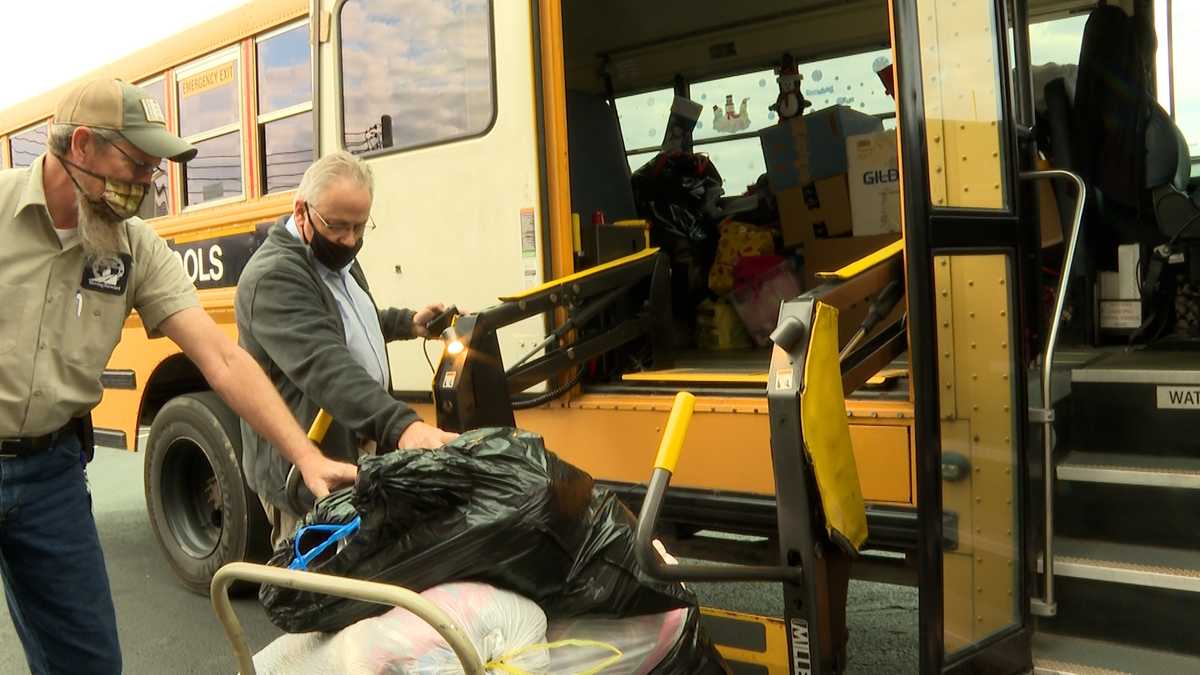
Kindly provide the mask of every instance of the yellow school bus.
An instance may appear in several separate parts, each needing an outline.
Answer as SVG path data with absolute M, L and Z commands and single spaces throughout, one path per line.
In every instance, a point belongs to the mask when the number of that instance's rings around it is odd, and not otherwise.
M 158 99 L 172 129 L 200 149 L 197 158 L 158 177 L 142 213 L 174 249 L 211 315 L 234 336 L 233 297 L 238 275 L 272 223 L 289 211 L 300 174 L 315 157 L 343 148 L 367 158 L 376 175 L 375 229 L 360 258 L 380 306 L 415 306 L 436 300 L 478 311 L 660 241 L 630 178 L 656 159 L 676 100 L 702 104 L 687 150 L 709 158 L 724 178 L 720 207 L 736 221 L 763 203 L 760 176 L 777 171 L 763 150 L 769 128 L 802 128 L 775 109 L 782 54 L 794 59 L 811 120 L 840 105 L 879 133 L 894 130 L 894 170 L 842 178 L 849 213 L 861 207 L 855 182 L 891 181 L 902 236 L 906 300 L 893 316 L 908 347 L 844 402 L 871 534 L 855 576 L 920 586 L 920 669 L 959 672 L 1195 671 L 1200 651 L 1182 626 L 1194 626 L 1200 543 L 1190 520 L 1151 514 L 1192 512 L 1200 482 L 1183 410 L 1199 408 L 1186 389 L 1200 385 L 1200 366 L 1186 346 L 1164 346 L 1144 275 L 1177 274 L 1172 318 L 1189 313 L 1185 268 L 1193 247 L 1189 227 L 1157 206 L 1188 187 L 1191 145 L 1179 145 L 1179 162 L 1131 218 L 1167 234 L 1154 241 L 1115 224 L 1118 199 L 1094 200 L 1107 179 L 1081 170 L 1078 128 L 1092 112 L 1059 103 L 1078 103 L 1099 44 L 1123 44 L 1139 23 L 1158 35 L 1158 59 L 1150 47 L 1149 97 L 1187 135 L 1191 101 L 1173 76 L 1190 13 L 1171 2 L 1056 0 L 882 0 L 653 3 L 540 0 L 257 0 L 96 71 L 140 84 Z M 679 389 L 697 394 L 693 425 L 663 511 L 671 550 L 719 560 L 780 560 L 767 393 L 771 347 L 744 340 L 740 349 L 713 349 L 685 322 L 668 364 L 628 350 L 534 383 L 515 419 L 635 506 L 641 501 L 663 422 Z M 241 477 L 238 422 L 208 389 L 197 369 L 166 340 L 148 340 L 135 313 L 103 374 L 105 397 L 93 414 L 99 444 L 144 452 L 147 503 L 158 540 L 182 583 L 203 593 L 220 564 L 265 556 L 265 521 Z M 866 234 L 846 227 L 801 233 L 805 287 L 839 280 L 828 273 L 901 236 L 887 229 Z M 66 86 L 0 112 L 0 153 L 5 167 L 26 166 L 44 150 L 48 119 Z M 721 644 L 744 672 L 802 672 L 786 622 L 762 619 L 746 641 Z M 441 345 L 412 341 L 389 345 L 393 390 L 433 421 L 431 376 Z M 562 311 L 505 326 L 496 335 L 505 364 L 537 349 L 568 316 Z M 812 226 L 812 214 L 790 221 L 826 188 L 815 181 L 773 190 L 780 227 Z M 1088 214 L 1077 222 L 1068 174 L 1037 174 L 1039 152 L 1087 181 Z M 1134 21 L 1099 21 L 1081 55 L 1090 14 L 1114 9 Z M 1144 422 L 1156 429 L 1150 449 L 1139 435 L 1111 429 Z M 1095 229 L 1075 263 L 1076 232 Z M 868 297 L 842 308 L 861 318 Z M 890 64 L 895 97 L 883 84 Z M 1067 82 L 1065 100 L 1049 81 Z M 1126 341 L 1143 349 L 1113 353 Z

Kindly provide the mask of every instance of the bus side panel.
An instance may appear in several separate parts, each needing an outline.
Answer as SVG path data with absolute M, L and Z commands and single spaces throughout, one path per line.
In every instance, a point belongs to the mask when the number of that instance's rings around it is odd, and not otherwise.
M 143 450 L 138 445 L 139 417 L 151 379 L 159 365 L 172 356 L 181 353 L 175 343 L 166 338 L 148 339 L 140 317 L 135 313 L 126 320 L 121 339 L 110 358 L 106 371 L 133 371 L 136 389 L 105 388 L 101 403 L 93 410 L 93 424 L 101 434 L 96 442 L 103 446 L 105 441 L 103 431 L 123 432 L 128 450 Z M 220 298 L 212 298 L 212 292 L 200 294 L 202 305 L 225 334 L 236 342 L 237 336 L 232 303 L 233 289 L 220 289 Z
M 544 435 L 548 449 L 599 479 L 635 484 L 648 482 L 667 413 L 648 404 L 635 410 L 573 404 L 566 407 L 554 404 L 516 413 L 519 427 Z M 726 411 L 699 398 L 672 487 L 766 495 L 774 494 L 768 417 L 764 400 L 759 411 Z M 905 506 L 913 505 L 910 420 L 851 423 L 850 429 L 862 490 L 867 501 Z M 437 418 L 431 405 L 414 405 L 425 420 Z

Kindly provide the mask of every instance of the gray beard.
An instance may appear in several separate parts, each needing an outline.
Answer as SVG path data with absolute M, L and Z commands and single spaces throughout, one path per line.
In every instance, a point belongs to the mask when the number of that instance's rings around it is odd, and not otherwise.
M 120 225 L 124 219 L 115 219 L 104 205 L 96 205 L 87 198 L 76 188 L 77 217 L 81 244 L 86 257 L 95 258 L 115 256 L 120 253 Z

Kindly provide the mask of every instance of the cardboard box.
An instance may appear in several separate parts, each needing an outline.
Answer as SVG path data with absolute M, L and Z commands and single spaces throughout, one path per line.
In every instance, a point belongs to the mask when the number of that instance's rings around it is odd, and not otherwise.
M 1138 265 L 1140 254 L 1140 246 L 1135 243 L 1118 246 L 1118 272 L 1099 272 L 1100 288 L 1100 300 L 1139 300 L 1141 296 L 1137 279 Z
M 806 240 L 842 236 L 850 233 L 852 227 L 850 203 L 845 175 L 822 179 L 776 193 L 776 197 L 784 246 L 790 248 L 802 245 Z
M 1042 179 L 1037 182 L 1037 194 L 1042 248 L 1047 248 L 1062 243 L 1064 239 L 1063 234 L 1064 228 L 1061 220 L 1058 202 L 1054 188 L 1053 180 Z M 1046 170 L 1052 168 L 1049 162 L 1039 155 L 1035 165 L 1038 170 Z
M 1126 331 L 1138 329 L 1143 321 L 1141 298 L 1137 277 L 1140 248 L 1137 243 L 1118 246 L 1118 272 L 1103 271 L 1098 274 L 1100 290 L 1099 313 L 1100 328 L 1107 330 Z
M 899 239 L 899 234 L 885 234 L 867 237 L 844 237 L 828 239 L 816 239 L 806 242 L 804 256 L 804 281 L 806 289 L 813 289 L 821 283 L 816 277 L 818 273 L 835 271 Z M 866 303 L 858 303 L 853 306 L 839 308 L 839 347 L 843 347 L 865 318 L 869 308 Z M 890 321 L 904 311 L 904 303 L 900 303 L 886 321 Z
M 804 280 L 806 289 L 811 289 L 820 284 L 815 275 L 822 272 L 832 272 L 900 239 L 899 234 L 885 234 L 865 237 L 844 237 L 825 239 L 814 239 L 804 242 Z
M 770 184 L 776 193 L 817 180 L 846 173 L 847 167 L 845 147 L 845 136 L 882 131 L 882 122 L 876 117 L 859 112 L 847 106 L 832 106 L 760 130 L 759 134 Z
M 900 232 L 901 221 L 900 208 L 900 176 L 895 131 L 885 131 L 876 133 L 853 135 L 846 137 L 847 171 L 851 209 L 853 235 L 858 237 Z

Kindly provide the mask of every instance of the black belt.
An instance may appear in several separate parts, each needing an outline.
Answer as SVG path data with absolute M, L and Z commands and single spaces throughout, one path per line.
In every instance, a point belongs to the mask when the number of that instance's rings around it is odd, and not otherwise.
M 63 427 L 53 432 L 40 436 L 0 439 L 0 458 L 22 458 L 38 454 L 47 450 L 52 447 L 55 439 L 64 432 L 75 432 L 77 421 L 73 419 Z

